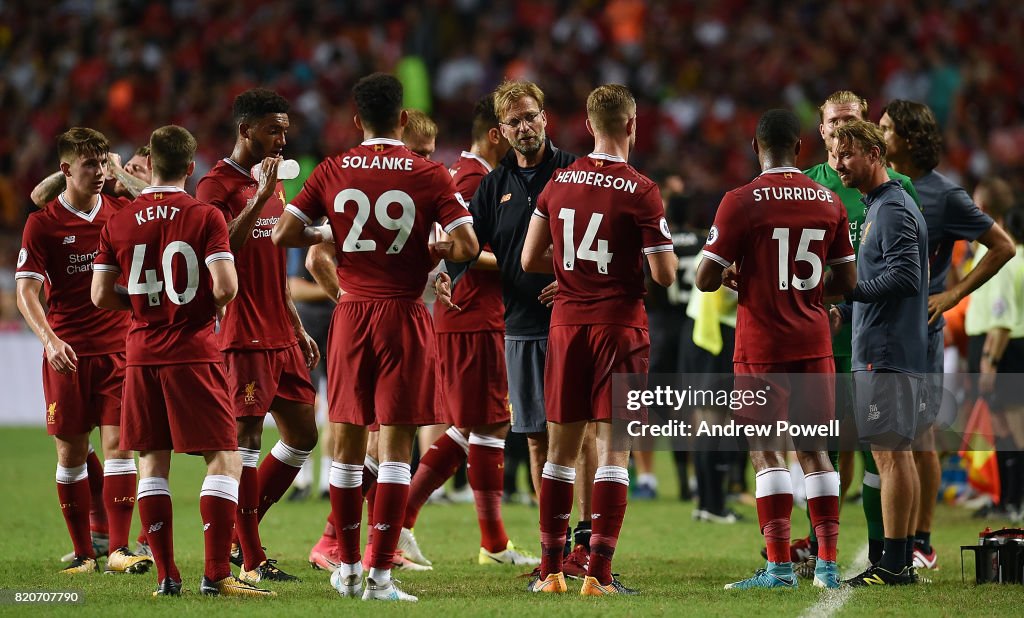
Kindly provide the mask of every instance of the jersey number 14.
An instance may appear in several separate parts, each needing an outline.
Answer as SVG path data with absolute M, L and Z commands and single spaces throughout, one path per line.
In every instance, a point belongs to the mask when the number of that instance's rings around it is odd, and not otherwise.
M 806 278 L 800 278 L 794 273 L 791 278 L 789 270 L 790 258 L 790 228 L 774 228 L 772 238 L 778 242 L 778 290 L 788 290 L 792 288 L 803 290 L 815 289 L 820 283 L 823 271 L 821 259 L 818 255 L 809 251 L 809 246 L 812 241 L 822 241 L 825 237 L 825 230 L 819 229 L 803 229 L 792 262 L 805 262 L 811 265 L 811 275 Z
M 576 259 L 595 262 L 599 274 L 608 274 L 608 266 L 613 258 L 613 253 L 608 252 L 608 241 L 595 238 L 604 215 L 600 213 L 592 214 L 582 239 L 581 244 L 577 250 L 574 239 L 575 209 L 562 208 L 559 212 L 559 219 L 563 220 L 563 254 L 562 265 L 565 271 L 573 271 Z

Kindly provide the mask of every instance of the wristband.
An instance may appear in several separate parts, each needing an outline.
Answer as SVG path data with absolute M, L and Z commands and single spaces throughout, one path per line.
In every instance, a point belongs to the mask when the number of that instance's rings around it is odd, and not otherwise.
M 313 228 L 320 232 L 324 242 L 333 242 L 334 238 L 332 229 L 329 223 L 324 224 Z

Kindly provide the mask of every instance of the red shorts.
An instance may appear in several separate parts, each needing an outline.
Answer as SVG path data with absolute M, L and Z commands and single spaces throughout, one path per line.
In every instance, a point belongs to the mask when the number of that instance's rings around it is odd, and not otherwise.
M 198 453 L 214 451 L 229 451 L 237 449 L 237 430 L 226 386 L 226 375 L 222 363 L 199 363 L 152 366 L 131 366 L 127 368 L 124 396 L 124 411 L 121 429 L 121 449 L 146 451 L 155 450 L 173 450 L 182 453 Z
M 228 379 L 227 384 L 235 417 L 263 417 L 269 412 L 276 397 L 304 404 L 313 405 L 316 393 L 298 343 L 287 348 L 239 351 L 231 350 L 224 352 L 225 366 Z
M 562 423 L 598 420 L 611 420 L 613 416 L 612 378 L 614 374 L 632 374 L 646 376 L 649 364 L 650 342 L 647 329 L 609 324 L 552 326 L 549 333 L 545 371 L 545 399 L 546 417 L 549 422 Z
M 794 424 L 817 424 L 826 423 L 835 418 L 835 366 L 833 356 L 780 363 L 734 363 L 735 390 L 757 392 L 763 389 L 764 405 L 759 401 L 748 406 L 740 406 L 733 412 L 738 423 L 749 424 L 766 424 L 784 420 Z
M 49 435 L 76 435 L 90 432 L 95 426 L 116 426 L 121 424 L 121 403 L 125 372 L 125 353 L 78 357 L 77 371 L 66 376 L 54 371 L 44 357 L 42 375 L 46 409 L 46 426 Z
M 420 300 L 344 300 L 334 310 L 329 334 L 328 391 L 330 421 L 365 426 L 378 422 L 383 425 L 430 425 L 438 422 L 435 412 L 435 387 L 438 369 L 432 319 L 425 305 Z
M 495 330 L 470 333 L 437 333 L 437 347 L 441 370 L 441 380 L 438 386 L 439 398 L 445 407 L 440 408 L 449 423 L 460 428 L 469 428 L 484 425 L 508 422 L 510 418 L 507 402 L 508 388 L 505 360 L 504 334 Z

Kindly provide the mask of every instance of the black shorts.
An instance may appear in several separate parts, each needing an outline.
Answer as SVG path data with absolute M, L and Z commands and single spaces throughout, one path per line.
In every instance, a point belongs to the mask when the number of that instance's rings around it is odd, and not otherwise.
M 883 448 L 906 448 L 917 436 L 923 404 L 923 379 L 921 375 L 878 370 L 874 371 L 858 371 L 853 373 L 855 396 L 855 418 L 860 441 Z

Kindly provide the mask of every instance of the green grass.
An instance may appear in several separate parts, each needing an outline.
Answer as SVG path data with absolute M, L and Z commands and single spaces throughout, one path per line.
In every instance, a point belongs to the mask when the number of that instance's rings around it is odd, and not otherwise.
M 210 614 L 304 616 L 338 613 L 427 616 L 485 615 L 632 616 L 648 615 L 799 616 L 813 606 L 824 594 L 803 581 L 797 591 L 723 591 L 722 584 L 747 576 L 763 564 L 758 554 L 761 543 L 753 508 L 736 506 L 748 520 L 732 527 L 691 522 L 692 504 L 677 501 L 668 453 L 657 454 L 663 495 L 658 501 L 631 503 L 616 555 L 615 567 L 627 585 L 642 589 L 642 596 L 630 598 L 584 599 L 575 594 L 540 597 L 526 593 L 520 569 L 476 566 L 478 534 L 472 505 L 425 507 L 416 530 L 422 549 L 436 564 L 433 572 L 400 574 L 405 589 L 422 599 L 416 606 L 372 605 L 339 597 L 329 586 L 327 573 L 310 569 L 304 558 L 320 533 L 329 507 L 325 501 L 283 502 L 272 508 L 262 526 L 263 541 L 284 570 L 302 576 L 301 584 L 277 584 L 278 599 L 251 601 L 205 598 L 197 594 L 203 556 L 197 494 L 204 471 L 199 457 L 175 456 L 171 483 L 176 513 L 176 556 L 189 593 L 179 599 L 151 599 L 156 576 L 60 576 L 58 557 L 69 549 L 70 543 L 55 499 L 53 445 L 40 428 L 0 428 L 0 589 L 80 589 L 86 595 L 85 605 L 17 607 L 0 605 L 0 615 L 119 615 L 173 616 Z M 941 570 L 928 573 L 934 584 L 896 589 L 854 590 L 836 616 L 875 616 L 883 614 L 934 616 L 1021 615 L 1022 587 L 961 583 L 958 545 L 973 543 L 981 526 L 965 510 L 939 506 L 933 538 L 940 554 Z M 840 542 L 840 564 L 845 568 L 864 545 L 865 529 L 859 505 L 843 511 Z M 538 545 L 537 510 L 526 506 L 506 506 L 505 515 L 509 533 L 519 544 L 532 549 Z M 795 529 L 801 535 L 807 526 L 804 513 L 794 513 Z M 269 434 L 264 441 L 266 450 L 274 442 Z

